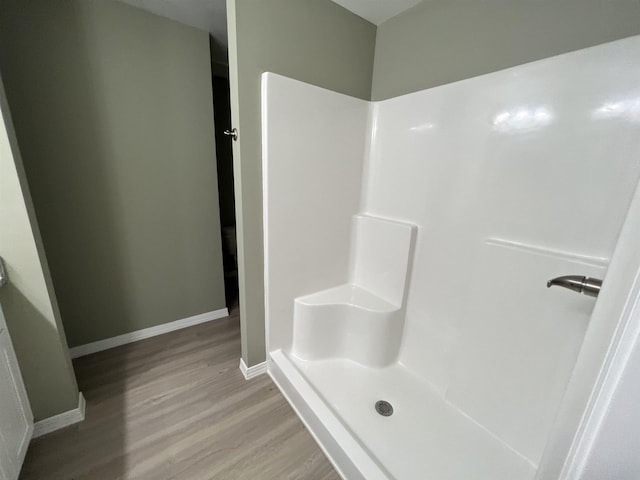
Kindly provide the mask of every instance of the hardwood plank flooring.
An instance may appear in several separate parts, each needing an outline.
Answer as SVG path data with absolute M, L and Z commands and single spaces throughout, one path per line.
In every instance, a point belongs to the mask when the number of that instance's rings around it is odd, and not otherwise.
M 87 401 L 86 418 L 82 423 L 33 441 L 29 448 L 20 480 L 116 480 L 120 479 L 179 480 L 235 479 L 260 480 L 283 479 L 336 480 L 340 478 L 271 380 L 266 374 L 246 382 L 238 368 L 240 353 L 239 319 L 236 313 L 229 317 L 77 359 L 74 364 L 79 385 Z

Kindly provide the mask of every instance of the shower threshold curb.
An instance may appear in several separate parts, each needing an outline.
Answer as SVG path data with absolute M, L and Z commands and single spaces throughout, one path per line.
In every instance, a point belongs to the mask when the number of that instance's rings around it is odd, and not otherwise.
M 268 372 L 270 376 L 327 457 L 343 479 L 354 480 L 393 480 L 361 445 L 351 432 L 346 428 L 281 350 L 269 353 L 268 366 Z

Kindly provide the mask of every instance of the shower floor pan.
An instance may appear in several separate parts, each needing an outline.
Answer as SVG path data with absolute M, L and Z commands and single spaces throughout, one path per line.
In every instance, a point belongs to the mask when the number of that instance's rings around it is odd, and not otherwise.
M 269 373 L 345 480 L 389 480 L 532 480 L 536 472 L 536 466 L 448 402 L 436 391 L 401 365 L 397 364 L 383 368 L 368 368 L 348 360 L 339 359 L 303 361 L 279 350 L 270 354 Z M 389 402 L 393 408 L 392 416 L 381 416 L 374 406 L 381 400 Z

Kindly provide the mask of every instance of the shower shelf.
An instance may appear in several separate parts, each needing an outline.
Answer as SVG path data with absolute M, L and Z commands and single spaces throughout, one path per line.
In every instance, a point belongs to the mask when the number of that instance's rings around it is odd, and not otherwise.
M 329 358 L 345 358 L 364 365 L 380 367 L 391 364 L 397 356 L 403 330 L 405 293 L 411 257 L 415 227 L 405 223 L 364 215 L 353 216 L 351 263 L 351 282 L 295 299 L 294 304 L 293 355 L 303 360 L 313 360 Z
M 399 310 L 400 306 L 388 302 L 382 298 L 367 290 L 356 285 L 348 284 L 340 286 L 295 299 L 297 304 L 310 306 L 329 305 L 343 305 L 351 308 L 360 309 L 371 312 L 382 313 L 387 313 Z

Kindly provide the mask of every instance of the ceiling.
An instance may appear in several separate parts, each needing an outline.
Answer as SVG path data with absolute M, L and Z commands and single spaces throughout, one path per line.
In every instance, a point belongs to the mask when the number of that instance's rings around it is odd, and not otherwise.
M 423 0 L 332 0 L 336 3 L 371 22 L 371 23 L 378 25 L 417 4 Z
M 133 6 L 156 14 L 209 32 L 212 36 L 217 47 L 214 55 L 218 60 L 226 62 L 226 52 L 228 48 L 226 14 L 226 0 L 120 0 L 123 2 Z M 336 3 L 371 22 L 377 25 L 411 7 L 417 4 L 422 0 L 332 0 Z

